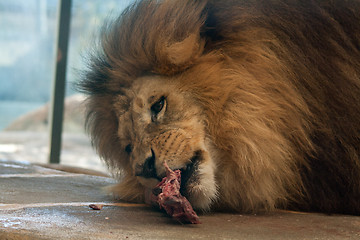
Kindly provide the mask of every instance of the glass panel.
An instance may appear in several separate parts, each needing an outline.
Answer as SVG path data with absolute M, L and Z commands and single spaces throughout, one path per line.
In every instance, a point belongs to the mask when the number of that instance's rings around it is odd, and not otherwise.
M 55 0 L 50 1 L 42 0 L 34 1 L 22 0 L 0 1 L 0 69 L 0 110 L 1 114 L 0 123 L 0 130 L 8 127 L 17 117 L 42 105 L 49 100 L 51 81 L 54 69 L 53 59 L 54 57 L 54 42 L 56 22 L 57 4 Z
M 14 0 L 0 2 L 0 127 L 0 159 L 16 160 L 45 163 L 47 162 L 48 147 L 48 108 L 47 104 L 50 98 L 52 80 L 54 71 L 56 30 L 58 0 Z M 92 43 L 94 37 L 105 19 L 117 16 L 131 1 L 99 0 L 86 1 L 78 0 L 73 0 L 68 60 L 67 79 L 67 88 L 66 95 L 61 160 L 61 164 L 84 167 L 96 170 L 105 171 L 105 167 L 91 148 L 89 138 L 84 132 L 84 122 L 81 103 L 85 97 L 75 92 L 74 84 L 78 79 L 77 70 L 82 69 L 84 65 L 81 56 Z
M 22 0 L 0 1 L 0 107 L 0 158 L 5 159 L 31 161 L 42 162 L 46 161 L 47 147 L 47 123 L 46 104 L 49 100 L 51 83 L 54 70 L 54 43 L 56 27 L 58 0 L 40 0 L 34 1 Z

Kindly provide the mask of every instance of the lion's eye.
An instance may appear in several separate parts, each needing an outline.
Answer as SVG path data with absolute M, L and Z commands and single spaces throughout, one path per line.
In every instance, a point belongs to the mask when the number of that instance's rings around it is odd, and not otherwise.
M 160 99 L 151 106 L 151 112 L 153 117 L 155 117 L 163 110 L 165 103 L 166 105 L 166 100 L 164 96 L 163 95 Z
M 129 144 L 125 147 L 125 150 L 129 155 L 132 151 L 132 146 L 133 145 Z

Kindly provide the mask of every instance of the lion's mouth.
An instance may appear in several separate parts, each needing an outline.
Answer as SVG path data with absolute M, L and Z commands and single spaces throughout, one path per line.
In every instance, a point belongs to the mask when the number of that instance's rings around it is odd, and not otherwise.
M 180 175 L 181 179 L 180 180 L 180 189 L 176 190 L 189 201 L 194 209 L 200 209 L 205 210 L 209 209 L 212 202 L 216 199 L 217 195 L 217 186 L 214 178 L 214 174 L 213 167 L 211 164 L 204 162 L 206 152 L 200 150 L 194 152 L 193 156 L 189 164 L 182 168 L 173 169 L 172 171 L 176 171 L 180 170 L 181 174 Z M 156 187 L 153 187 L 151 192 L 155 202 L 157 197 L 162 191 L 161 182 L 166 180 L 170 176 L 166 176 L 158 183 Z
M 190 186 L 196 184 L 199 180 L 199 178 L 198 173 L 201 156 L 201 151 L 196 151 L 190 161 L 192 161 L 183 168 L 179 169 L 181 172 L 181 181 L 180 192 L 183 196 L 188 197 L 189 187 Z M 152 193 L 156 196 L 161 192 L 161 188 L 152 188 Z M 159 181 L 163 180 L 161 179 L 163 178 L 158 178 Z M 172 169 L 173 171 L 177 170 L 177 169 Z
M 200 160 L 202 156 L 201 151 L 196 151 L 191 159 L 190 158 L 191 163 L 187 164 L 185 168 L 181 169 L 181 184 L 180 191 L 183 196 L 188 197 L 188 191 L 189 186 L 194 184 L 199 181 L 198 173 L 197 173 L 199 169 Z

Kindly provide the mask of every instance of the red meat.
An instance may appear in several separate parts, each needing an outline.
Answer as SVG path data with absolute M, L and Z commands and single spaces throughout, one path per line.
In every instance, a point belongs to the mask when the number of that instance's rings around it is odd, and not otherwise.
M 187 223 L 198 224 L 200 223 L 199 218 L 195 211 L 193 209 L 189 201 L 185 197 L 181 195 L 180 191 L 181 179 L 181 171 L 179 170 L 172 171 L 165 162 L 164 165 L 166 169 L 166 176 L 162 180 L 154 189 L 151 197 L 151 201 L 157 203 L 159 207 L 164 209 L 167 213 L 175 219 L 181 222 Z M 155 194 L 159 192 L 159 194 Z

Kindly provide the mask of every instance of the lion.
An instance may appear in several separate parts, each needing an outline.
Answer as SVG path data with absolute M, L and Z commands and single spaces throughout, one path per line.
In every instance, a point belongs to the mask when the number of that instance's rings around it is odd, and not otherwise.
M 94 146 L 119 183 L 111 189 L 121 200 L 144 203 L 147 194 L 165 175 L 164 161 L 172 170 L 179 169 L 182 173 L 181 190 L 196 210 L 203 211 L 233 211 L 247 213 L 266 212 L 282 209 L 360 215 L 360 1 L 295 0 L 291 1 L 231 0 L 222 1 L 190 0 L 144 0 L 133 3 L 116 19 L 106 23 L 101 30 L 98 43 L 91 52 L 80 84 L 82 91 L 89 95 L 86 101 L 87 127 Z

